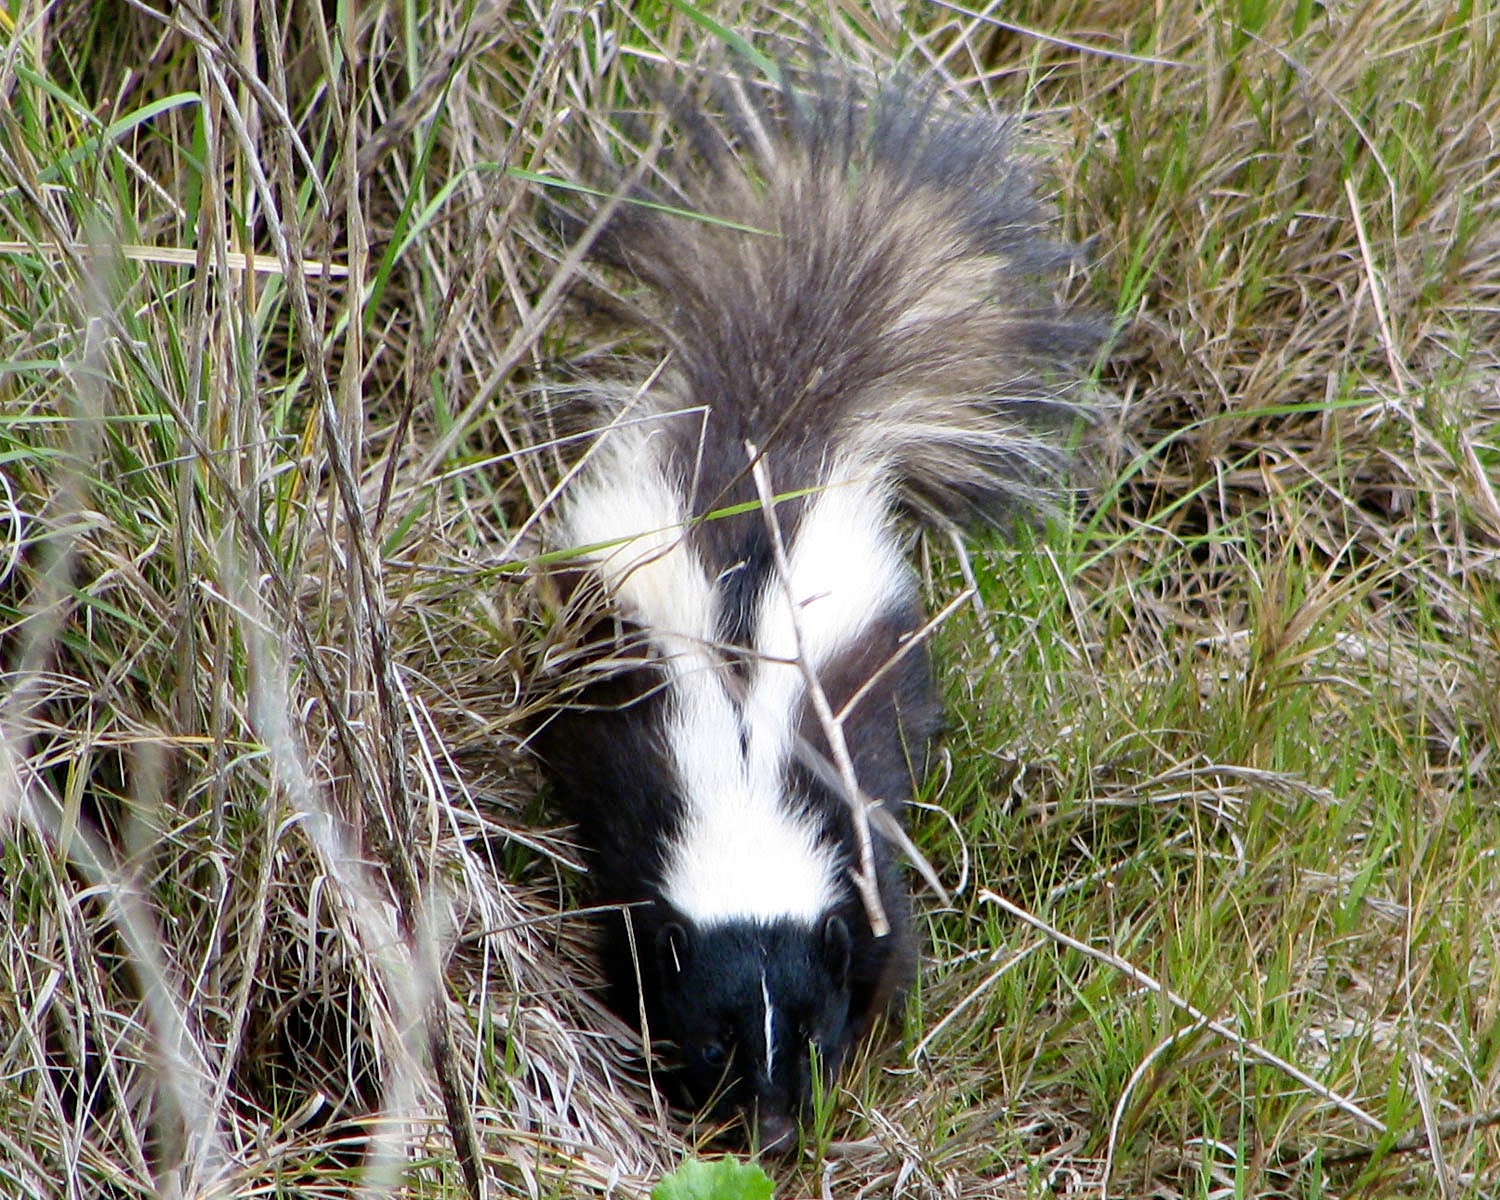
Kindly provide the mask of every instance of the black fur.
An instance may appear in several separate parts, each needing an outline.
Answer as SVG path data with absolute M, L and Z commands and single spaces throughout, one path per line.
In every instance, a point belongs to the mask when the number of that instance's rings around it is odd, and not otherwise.
M 758 1146 L 784 1149 L 811 1095 L 810 1062 L 815 1058 L 829 1080 L 878 1019 L 903 1000 L 916 964 L 908 895 L 894 847 L 876 834 L 873 849 L 881 902 L 890 930 L 877 939 L 864 903 L 851 887 L 816 930 L 791 922 L 696 929 L 659 891 L 664 851 L 675 835 L 682 806 L 661 738 L 663 706 L 668 702 L 657 670 L 637 666 L 582 687 L 574 704 L 552 713 L 532 741 L 555 782 L 557 797 L 583 834 L 595 900 L 620 908 L 601 922 L 600 954 L 612 1008 L 634 1023 L 643 1015 L 674 1097 L 685 1106 L 723 1118 L 739 1112 L 751 1118 Z M 851 712 L 844 725 L 861 790 L 899 820 L 937 732 L 940 710 L 928 654 L 918 645 L 899 659 Z M 787 764 L 786 790 L 820 818 L 824 837 L 850 865 L 859 861 L 851 813 L 827 764 L 826 737 L 812 713 L 803 709 L 800 732 L 820 765 Z M 823 674 L 829 704 L 839 708 L 894 652 L 901 637 L 920 622 L 914 608 L 873 627 L 869 638 Z M 770 966 L 784 1051 L 770 1073 L 758 1057 L 761 971 Z M 843 954 L 828 951 L 842 937 Z

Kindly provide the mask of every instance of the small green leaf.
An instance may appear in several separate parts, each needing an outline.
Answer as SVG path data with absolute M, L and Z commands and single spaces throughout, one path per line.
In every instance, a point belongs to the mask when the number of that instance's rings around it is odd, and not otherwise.
M 742 1163 L 729 1155 L 712 1162 L 696 1159 L 685 1160 L 676 1171 L 662 1179 L 652 1190 L 652 1200 L 771 1200 L 774 1188 L 772 1180 L 755 1163 Z

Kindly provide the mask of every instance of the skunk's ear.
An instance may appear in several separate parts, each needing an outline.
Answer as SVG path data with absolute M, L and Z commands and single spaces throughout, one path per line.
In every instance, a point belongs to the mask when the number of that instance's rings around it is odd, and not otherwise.
M 656 937 L 656 954 L 658 971 L 663 981 L 672 981 L 679 977 L 689 964 L 689 937 L 686 929 L 680 923 L 670 922 L 659 930 Z
M 834 915 L 828 918 L 823 927 L 823 945 L 824 959 L 831 976 L 835 979 L 839 987 L 846 986 L 851 958 L 851 936 L 846 922 L 840 916 Z

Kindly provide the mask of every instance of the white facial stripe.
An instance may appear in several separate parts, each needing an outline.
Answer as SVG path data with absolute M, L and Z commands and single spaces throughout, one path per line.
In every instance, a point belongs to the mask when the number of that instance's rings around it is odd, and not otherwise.
M 685 703 L 669 734 L 684 799 L 684 822 L 664 871 L 663 886 L 667 898 L 684 915 L 702 927 L 738 921 L 763 922 L 790 919 L 812 926 L 836 899 L 839 867 L 835 854 L 820 843 L 815 827 L 787 811 L 781 800 L 779 780 L 749 779 L 740 750 L 737 713 L 722 693 L 710 704 Z M 712 737 L 700 736 L 712 726 Z
M 774 1078 L 775 1068 L 774 1010 L 764 969 L 761 976 L 761 991 L 764 1009 L 764 1039 L 767 1077 Z

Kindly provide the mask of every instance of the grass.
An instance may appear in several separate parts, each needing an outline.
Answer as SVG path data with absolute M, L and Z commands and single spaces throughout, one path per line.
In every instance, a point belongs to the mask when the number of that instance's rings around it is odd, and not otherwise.
M 577 858 L 519 750 L 541 631 L 527 589 L 533 515 L 555 481 L 539 393 L 614 352 L 560 304 L 576 271 L 536 228 L 535 177 L 571 179 L 564 129 L 605 115 L 642 62 L 690 57 L 725 29 L 786 28 L 787 13 L 760 5 L 637 5 L 634 15 L 387 1 L 359 6 L 229 7 L 219 19 L 77 3 L 0 5 L 0 1132 L 0 1193 L 21 1196 L 457 1194 L 480 1173 L 494 1195 L 642 1194 L 705 1134 L 660 1109 L 631 1044 L 593 999 L 582 922 L 566 914 Z M 1064 519 L 970 548 L 978 595 L 939 634 L 952 728 L 916 836 L 954 896 L 926 904 L 929 959 L 898 1044 L 870 1049 L 820 1118 L 805 1159 L 779 1168 L 781 1195 L 1439 1197 L 1492 1195 L 1500 1166 L 1500 698 L 1500 10 L 1491 3 L 1087 4 L 1008 5 L 1003 23 L 950 8 L 818 7 L 812 22 L 838 51 L 865 63 L 937 64 L 977 101 L 1026 112 L 1069 230 L 1095 252 L 1077 292 L 1126 328 L 1099 387 L 1112 406 L 1083 453 L 1092 485 Z M 933 542 L 921 559 L 935 610 L 964 586 L 951 551 Z

